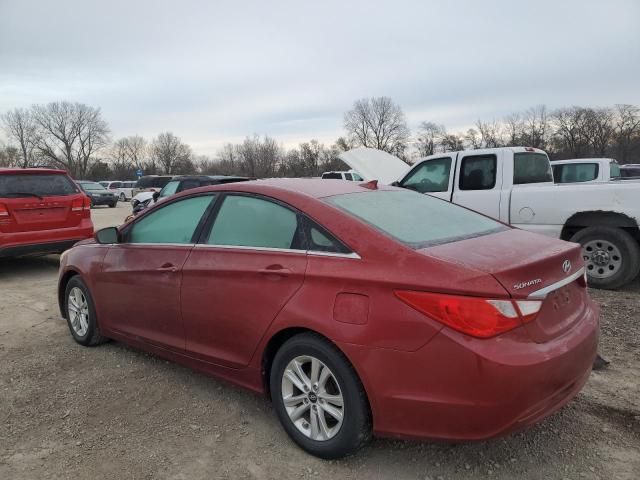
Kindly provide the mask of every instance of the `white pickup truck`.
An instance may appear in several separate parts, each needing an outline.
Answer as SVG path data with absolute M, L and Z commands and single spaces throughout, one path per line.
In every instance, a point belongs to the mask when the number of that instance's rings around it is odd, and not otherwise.
M 420 160 L 411 167 L 398 158 L 377 150 L 361 148 L 342 153 L 340 158 L 365 178 L 399 186 L 437 197 L 469 208 L 520 228 L 582 244 L 589 284 L 597 288 L 616 289 L 634 280 L 640 271 L 640 182 L 595 182 L 554 184 L 550 162 L 545 151 L 526 147 L 506 147 L 436 154 Z
M 621 178 L 620 167 L 616 160 L 607 158 L 584 158 L 582 159 L 573 159 L 557 160 L 551 161 L 553 171 L 554 183 L 560 183 L 599 182 L 606 182 Z

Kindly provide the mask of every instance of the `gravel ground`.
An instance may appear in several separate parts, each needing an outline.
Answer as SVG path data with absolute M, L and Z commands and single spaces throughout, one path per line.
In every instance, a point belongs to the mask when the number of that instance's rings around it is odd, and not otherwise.
M 636 479 L 640 477 L 640 317 L 640 281 L 620 292 L 591 291 L 593 296 L 602 306 L 602 354 L 612 363 L 608 369 L 593 373 L 584 391 L 566 408 L 531 430 L 494 441 L 469 444 L 443 444 L 376 439 L 360 453 L 346 460 L 325 462 L 307 455 L 293 445 L 280 427 L 268 400 L 115 342 L 87 350 L 73 342 L 57 309 L 55 292 L 58 257 L 0 261 L 0 479 L 95 478 L 131 479 L 144 478 L 181 479 L 212 478 L 299 479 L 303 478 L 424 479 Z M 98 227 L 119 224 L 130 210 L 128 204 L 119 204 L 118 208 L 93 210 L 94 221 Z

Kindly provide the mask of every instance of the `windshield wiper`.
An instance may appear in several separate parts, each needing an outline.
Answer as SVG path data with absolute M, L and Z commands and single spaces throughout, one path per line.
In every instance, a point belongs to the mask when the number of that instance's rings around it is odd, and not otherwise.
M 0 197 L 5 197 L 5 198 L 17 196 L 20 197 L 28 196 L 26 197 L 35 197 L 41 200 L 44 200 L 44 197 L 40 195 L 34 193 L 28 192 L 8 192 L 10 193 L 0 194 Z

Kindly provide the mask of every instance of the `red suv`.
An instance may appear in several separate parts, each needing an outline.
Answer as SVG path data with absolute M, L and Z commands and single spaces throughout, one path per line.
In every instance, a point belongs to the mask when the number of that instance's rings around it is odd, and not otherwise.
M 34 254 L 60 253 L 69 248 L 77 241 L 92 237 L 94 230 L 90 215 L 90 200 L 77 186 L 64 170 L 35 168 L 27 169 L 0 169 L 0 257 L 11 257 Z

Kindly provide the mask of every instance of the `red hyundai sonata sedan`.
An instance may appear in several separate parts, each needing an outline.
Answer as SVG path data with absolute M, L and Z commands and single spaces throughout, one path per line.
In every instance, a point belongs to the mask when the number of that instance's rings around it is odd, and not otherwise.
M 532 425 L 563 406 L 579 392 L 589 376 L 598 341 L 598 310 L 587 295 L 580 246 L 514 229 L 466 209 L 407 190 L 338 180 L 284 179 L 221 185 L 191 190 L 160 203 L 120 228 L 101 229 L 94 240 L 80 243 L 61 257 L 59 303 L 74 340 L 87 347 L 113 338 L 270 396 L 285 431 L 306 451 L 323 458 L 336 458 L 354 452 L 374 434 L 389 436 L 463 440 L 486 439 Z

